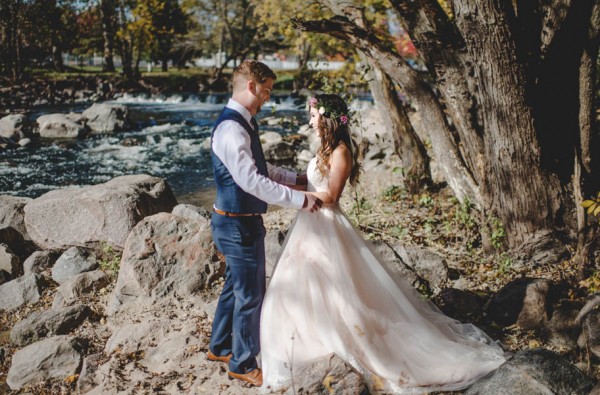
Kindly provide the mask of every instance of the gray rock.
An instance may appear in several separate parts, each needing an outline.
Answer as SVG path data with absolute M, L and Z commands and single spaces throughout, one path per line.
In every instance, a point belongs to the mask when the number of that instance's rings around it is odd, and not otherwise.
M 110 278 L 101 270 L 96 270 L 77 275 L 70 278 L 63 283 L 57 288 L 52 307 L 55 309 L 76 304 L 82 296 L 96 292 L 107 286 L 110 282 Z
M 29 254 L 33 243 L 27 243 L 21 234 L 15 229 L 11 226 L 0 226 L 0 243 L 4 244 L 9 247 L 12 253 L 19 257 L 22 262 Z
M 77 392 L 81 394 L 86 393 L 96 387 L 100 384 L 96 379 L 96 373 L 99 367 L 106 358 L 101 354 L 93 354 L 84 358 L 82 367 L 77 383 Z
M 550 280 L 542 279 L 521 278 L 510 282 L 498 292 L 489 305 L 488 312 L 490 318 L 500 325 L 505 326 L 509 326 L 515 324 L 521 328 L 527 330 L 540 328 L 547 320 L 547 299 L 551 284 Z
M 23 138 L 19 140 L 18 143 L 19 146 L 24 147 L 28 146 L 32 144 L 32 140 L 29 138 Z
M 261 144 L 262 145 L 264 149 L 272 145 L 277 144 L 283 141 L 282 137 L 279 133 L 271 131 L 267 131 L 265 132 L 260 134 L 260 138 Z
M 4 284 L 8 282 L 12 279 L 12 277 L 10 273 L 4 270 L 0 270 L 0 285 Z
M 89 128 L 86 125 L 86 118 L 80 114 L 72 113 L 67 114 L 48 114 L 38 117 L 36 121 L 39 127 L 39 133 L 42 138 L 55 138 L 59 139 L 64 138 L 74 139 L 75 138 L 84 137 L 89 132 Z
M 483 307 L 486 301 L 486 298 L 473 292 L 454 288 L 445 288 L 440 293 L 441 303 L 439 307 L 445 314 L 462 321 L 466 321 L 473 317 L 481 317 L 483 312 Z
M 278 229 L 267 231 L 265 238 L 265 253 L 266 275 L 269 280 L 271 277 L 280 252 L 281 252 L 282 245 L 285 239 L 286 232 L 284 232 Z
M 587 349 L 596 356 L 600 356 L 600 311 L 596 309 L 591 311 L 581 319 L 581 335 L 578 340 L 578 344 L 582 349 Z
M 31 240 L 28 236 L 24 220 L 24 206 L 34 199 L 22 197 L 17 197 L 6 195 L 0 195 L 0 228 L 11 227 L 21 234 L 24 240 Z
M 51 268 L 57 260 L 57 254 L 51 251 L 36 251 L 31 255 L 27 258 L 23 264 L 23 269 L 25 274 L 34 273 L 41 273 L 47 269 Z
M 9 272 L 14 279 L 16 277 L 23 272 L 23 269 L 19 257 L 12 253 L 12 250 L 8 246 L 4 244 L 0 244 L 0 269 Z
M 10 311 L 28 303 L 34 303 L 40 300 L 42 291 L 46 285 L 43 279 L 43 277 L 38 274 L 28 274 L 6 283 L 0 286 L 0 310 L 5 310 Z
M 71 247 L 62 254 L 57 260 L 52 269 L 52 279 L 59 284 L 63 283 L 73 276 L 86 272 L 94 270 L 99 266 L 94 255 L 89 251 L 80 247 Z
M 161 213 L 146 218 L 133 229 L 127 240 L 123 254 L 118 278 L 108 308 L 109 314 L 114 314 L 123 305 L 141 298 L 152 296 L 148 301 L 157 299 L 174 292 L 181 296 L 189 295 L 194 292 L 203 289 L 219 276 L 220 265 L 213 242 L 210 229 L 202 229 L 198 221 L 193 221 L 173 214 Z
M 277 162 L 286 161 L 290 161 L 294 159 L 296 155 L 296 151 L 291 143 L 284 141 L 283 141 L 269 145 L 263 147 L 265 157 L 267 161 L 273 161 Z
M 367 386 L 359 374 L 338 357 L 334 355 L 330 355 L 317 361 L 309 367 L 293 374 L 293 384 L 283 393 L 304 395 L 319 394 L 369 394 Z
M 0 119 L 0 136 L 1 136 L 16 142 L 25 137 L 25 133 L 24 129 L 26 121 L 26 116 L 22 114 L 13 114 L 4 117 Z
M 302 150 L 297 156 L 297 160 L 301 162 L 305 162 L 308 163 L 314 156 L 314 154 L 308 150 Z
M 17 390 L 28 384 L 36 384 L 49 379 L 57 379 L 64 380 L 65 378 L 78 373 L 81 365 L 82 356 L 86 350 L 87 346 L 83 340 L 66 336 L 56 336 L 30 345 L 18 351 L 13 355 L 12 362 L 7 378 L 7 383 L 11 389 Z
M 25 346 L 48 336 L 68 334 L 72 330 L 80 325 L 90 314 L 91 310 L 86 305 L 76 305 L 76 306 L 37 312 L 32 313 L 25 319 L 15 324 L 10 333 L 10 337 L 13 343 L 19 346 Z
M 127 126 L 128 120 L 128 110 L 126 106 L 101 103 L 94 103 L 93 105 L 84 111 L 82 115 L 88 119 L 87 124 L 90 128 L 93 134 L 110 133 L 122 130 Z
M 448 281 L 448 269 L 446 261 L 441 255 L 422 247 L 410 245 L 403 245 L 399 244 L 393 246 L 395 252 L 405 264 L 416 272 L 420 278 L 424 279 L 428 283 L 429 287 L 434 294 L 438 294 Z
M 587 394 L 592 389 L 594 382 L 564 358 L 553 352 L 543 349 L 531 349 L 518 352 L 514 357 L 502 365 L 496 370 L 477 382 L 465 392 L 465 395 L 542 395 L 561 394 L 580 395 Z
M 579 310 L 579 306 L 564 302 L 555 308 L 549 321 L 542 329 L 542 335 L 545 339 L 547 344 L 551 346 L 564 349 L 573 350 L 577 347 L 577 340 L 581 330 L 580 324 L 576 321 Z
M 206 209 L 189 204 L 179 204 L 172 209 L 172 214 L 186 218 L 192 220 L 199 221 L 203 227 L 210 227 L 210 221 L 211 213 L 206 210 Z
M 177 203 L 171 189 L 162 179 L 145 175 L 131 175 L 118 177 L 106 183 L 82 188 L 51 191 L 25 205 L 25 223 L 32 240 L 43 249 L 53 249 L 62 250 L 72 246 L 83 246 L 98 247 L 105 242 L 122 249 L 131 230 L 144 217 L 160 212 L 170 212 Z
M 598 382 L 592 389 L 589 393 L 588 395 L 600 395 L 600 382 Z
M 385 242 L 379 241 L 375 241 L 371 243 L 375 253 L 385 264 L 385 268 L 394 279 L 402 279 L 412 285 L 416 289 L 421 289 L 424 287 L 428 289 L 428 285 L 425 280 L 420 277 L 415 271 L 414 269 L 409 266 L 399 257 L 394 248 Z

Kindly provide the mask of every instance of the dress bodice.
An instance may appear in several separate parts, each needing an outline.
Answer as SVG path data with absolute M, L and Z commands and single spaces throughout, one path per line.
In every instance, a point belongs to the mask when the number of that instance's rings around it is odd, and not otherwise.
M 307 191 L 312 192 L 320 192 L 327 191 L 328 187 L 328 177 L 322 175 L 317 166 L 317 157 L 314 157 L 309 163 L 307 169 L 307 178 L 308 180 Z

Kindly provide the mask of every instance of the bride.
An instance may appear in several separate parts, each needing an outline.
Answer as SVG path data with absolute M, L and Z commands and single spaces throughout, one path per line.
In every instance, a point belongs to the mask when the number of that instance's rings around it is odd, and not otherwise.
M 506 361 L 502 349 L 477 327 L 459 322 L 446 316 L 430 302 L 425 300 L 406 282 L 390 275 L 368 242 L 364 240 L 337 204 L 347 180 L 354 184 L 358 180 L 359 167 L 356 160 L 356 150 L 350 135 L 346 103 L 338 95 L 318 95 L 309 100 L 311 126 L 321 137 L 321 146 L 316 157 L 308 163 L 308 190 L 324 201 L 324 207 L 317 213 L 299 213 L 287 237 L 265 296 L 261 320 L 261 349 L 263 373 L 263 391 L 268 392 L 280 391 L 290 386 L 295 375 L 319 359 L 334 353 L 360 373 L 367 383 L 371 393 L 418 393 L 464 389 Z

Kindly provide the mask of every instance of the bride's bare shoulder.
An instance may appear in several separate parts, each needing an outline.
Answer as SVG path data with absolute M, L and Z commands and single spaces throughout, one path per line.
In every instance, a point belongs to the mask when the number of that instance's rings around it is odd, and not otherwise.
M 347 145 L 342 142 L 333 150 L 332 155 L 332 159 L 335 158 L 342 159 L 351 160 L 351 151 Z

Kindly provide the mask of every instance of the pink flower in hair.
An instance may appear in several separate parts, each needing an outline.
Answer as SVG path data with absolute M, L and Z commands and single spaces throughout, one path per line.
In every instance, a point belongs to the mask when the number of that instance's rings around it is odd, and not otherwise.
M 315 97 L 311 97 L 308 102 L 309 106 L 314 107 L 315 107 L 318 102 L 318 101 Z
M 341 117 L 340 115 L 340 120 L 342 124 L 346 125 L 348 123 L 349 119 L 347 115 L 342 115 Z

